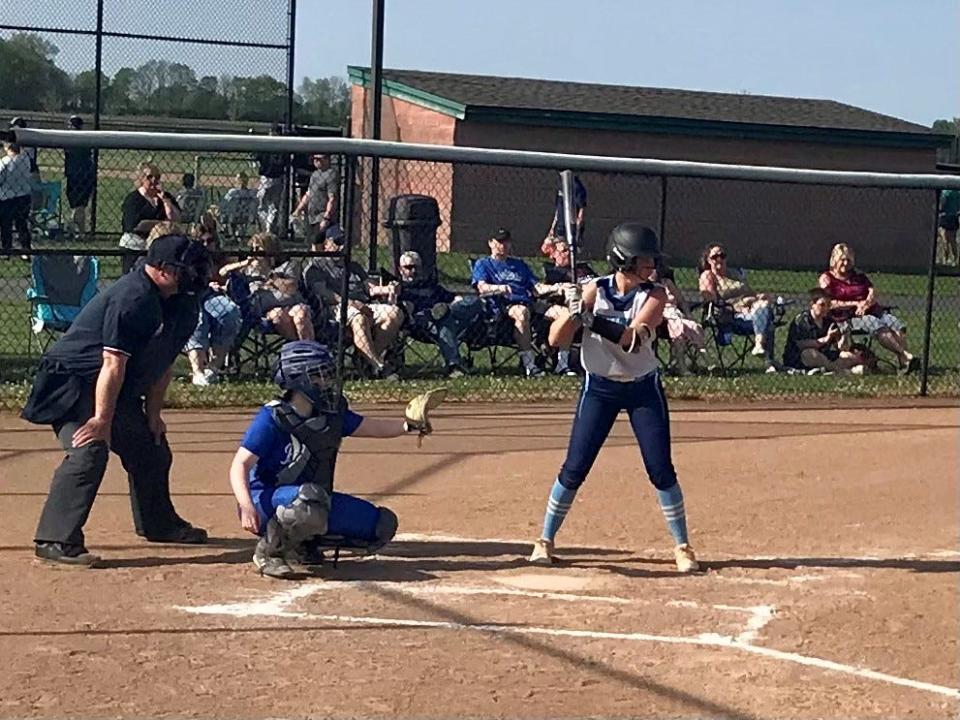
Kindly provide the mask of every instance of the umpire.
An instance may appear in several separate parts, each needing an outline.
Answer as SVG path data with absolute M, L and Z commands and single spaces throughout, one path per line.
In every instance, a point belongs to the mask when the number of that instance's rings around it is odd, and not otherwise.
M 200 544 L 207 542 L 207 533 L 179 517 L 170 498 L 169 479 L 172 457 L 160 412 L 172 372 L 172 363 L 195 328 L 198 316 L 197 293 L 206 282 L 209 258 L 202 245 L 178 234 L 156 238 L 147 252 L 146 262 L 94 297 L 76 318 L 67 332 L 43 356 L 22 417 L 35 424 L 51 424 L 66 455 L 54 475 L 35 535 L 36 556 L 49 562 L 91 567 L 100 559 L 85 549 L 83 529 L 104 475 L 110 449 L 119 456 L 128 477 L 135 532 L 149 541 Z

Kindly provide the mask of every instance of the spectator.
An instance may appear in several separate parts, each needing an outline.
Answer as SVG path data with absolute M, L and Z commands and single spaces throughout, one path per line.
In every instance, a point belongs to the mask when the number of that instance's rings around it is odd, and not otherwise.
M 520 351 L 521 360 L 527 377 L 538 377 L 542 372 L 535 362 L 531 333 L 532 305 L 535 297 L 553 292 L 562 292 L 562 288 L 540 283 L 526 263 L 518 258 L 510 257 L 511 233 L 506 228 L 499 228 L 489 240 L 490 256 L 478 260 L 473 267 L 472 282 L 482 296 L 501 299 L 506 308 L 506 313 L 513 325 L 515 341 Z M 499 307 L 493 307 L 494 315 L 499 311 Z
M 554 265 L 545 267 L 545 282 L 550 284 L 567 283 L 572 282 L 572 274 L 570 270 L 571 256 L 569 245 L 565 239 L 558 239 L 551 243 L 550 257 Z M 576 283 L 583 283 L 599 276 L 597 272 L 587 263 L 577 262 Z
M 13 243 L 13 230 L 15 227 L 22 250 L 28 251 L 31 247 L 31 238 L 29 226 L 29 217 L 31 206 L 31 183 L 29 158 L 22 152 L 20 146 L 12 142 L 3 143 L 4 155 L 0 160 L 0 244 L 3 250 L 11 250 Z
M 840 347 L 849 347 L 849 339 L 830 316 L 831 299 L 827 291 L 821 288 L 816 288 L 810 291 L 810 307 L 797 315 L 789 326 L 787 339 L 783 355 L 783 363 L 786 368 L 807 371 L 809 375 L 819 371 L 840 372 L 864 375 L 865 368 L 861 354 Z
M 38 148 L 34 147 L 29 147 L 21 145 L 21 151 L 23 155 L 29 159 L 29 167 L 32 186 L 40 185 L 41 177 L 38 162 Z M 26 129 L 28 126 L 27 121 L 21 117 L 14 117 L 9 124 L 9 129 L 21 128 Z
M 262 153 L 255 156 L 260 178 L 260 183 L 257 196 L 258 200 L 258 213 L 263 231 L 275 234 L 279 231 L 278 221 L 279 209 L 283 206 L 284 188 L 284 179 L 286 174 L 288 158 L 284 154 L 272 153 Z M 279 136 L 283 134 L 283 127 L 279 124 L 274 124 L 269 131 L 270 136 Z
M 566 210 L 563 196 L 562 179 L 555 196 L 555 210 L 552 222 L 542 247 L 543 253 L 549 255 L 550 245 L 560 238 L 566 240 Z M 578 176 L 574 176 L 574 190 L 573 207 L 575 215 L 571 220 L 571 225 L 577 247 L 581 247 L 585 226 L 585 210 L 587 203 L 587 193 L 585 187 Z
M 897 356 L 900 370 L 903 374 L 915 371 L 919 366 L 919 360 L 907 350 L 905 324 L 877 302 L 876 291 L 869 278 L 855 267 L 854 251 L 845 243 L 838 243 L 832 248 L 828 269 L 820 275 L 819 286 L 827 292 L 831 299 L 831 317 L 843 330 L 848 325 L 851 331 L 873 335 L 882 346 Z
M 449 378 L 463 377 L 466 371 L 459 349 L 461 343 L 482 313 L 482 306 L 478 298 L 465 298 L 446 289 L 430 277 L 424 276 L 421 256 L 416 251 L 408 251 L 401 254 L 399 264 L 401 281 L 400 290 L 400 301 L 412 323 L 430 337 L 440 350 Z
M 573 282 L 571 268 L 571 254 L 569 245 L 565 239 L 551 240 L 550 253 L 553 264 L 545 266 L 545 283 L 559 289 L 553 296 L 559 301 L 551 303 L 546 309 L 544 315 L 552 323 L 548 336 L 563 337 L 566 344 L 557 345 L 557 362 L 554 370 L 555 374 L 572 376 L 577 374 L 570 365 L 570 344 L 572 340 L 561 334 L 557 335 L 555 331 L 564 322 L 569 314 L 563 300 L 562 290 Z M 576 282 L 581 284 L 599 276 L 588 263 L 577 263 Z
M 144 222 L 166 220 L 177 222 L 180 218 L 180 209 L 172 195 L 162 189 L 162 176 L 159 168 L 151 163 L 142 163 L 139 168 L 134 188 L 125 198 L 122 205 L 122 235 L 119 243 L 121 247 L 131 251 L 122 258 L 122 270 L 124 274 L 134 266 L 138 252 L 145 250 L 146 233 L 140 224 Z
M 201 295 L 198 324 L 193 334 L 184 346 L 192 369 L 192 384 L 203 387 L 216 383 L 227 356 L 234 344 L 242 326 L 241 309 L 226 295 L 226 288 L 219 282 L 219 269 L 222 263 L 215 216 L 208 212 L 203 214 L 193 230 L 193 237 L 204 245 L 212 260 L 211 273 L 207 287 Z
M 92 149 L 76 147 L 65 147 L 64 152 L 64 172 L 66 183 L 66 195 L 71 212 L 68 222 L 69 231 L 75 235 L 81 235 L 86 233 L 86 211 L 92 195 L 96 180 Z M 72 115 L 68 121 L 68 127 L 73 130 L 83 130 L 83 119 L 77 115 Z
M 222 266 L 219 272 L 221 278 L 227 278 L 231 272 L 239 272 L 247 278 L 252 295 L 253 308 L 257 315 L 268 321 L 276 333 L 288 339 L 313 340 L 315 336 L 311 312 L 300 291 L 297 279 L 276 266 L 282 264 L 282 249 L 279 239 L 270 233 L 262 232 L 250 237 L 249 251 L 265 255 L 252 257 Z
M 651 280 L 663 286 L 666 292 L 666 301 L 663 313 L 663 321 L 670 344 L 671 356 L 678 374 L 685 375 L 691 371 L 690 359 L 697 357 L 689 350 L 702 351 L 705 345 L 704 331 L 701 325 L 690 318 L 690 308 L 682 293 L 675 283 L 675 275 L 673 269 L 661 262 L 651 277 Z
M 352 334 L 352 341 L 357 350 L 370 365 L 376 377 L 396 381 L 400 378 L 386 363 L 386 352 L 396 339 L 404 319 L 404 312 L 397 304 L 399 297 L 399 283 L 382 284 L 371 281 L 366 271 L 358 263 L 350 262 L 348 272 L 347 321 Z M 308 292 L 336 322 L 340 322 L 340 295 L 345 270 L 342 258 L 326 256 L 312 258 L 303 271 L 303 280 Z M 345 237 L 335 225 L 324 233 L 322 244 L 318 237 L 312 246 L 313 251 L 340 252 Z
M 205 194 L 202 188 L 196 186 L 195 177 L 192 173 L 184 173 L 181 178 L 182 188 L 176 193 L 176 201 L 181 210 L 181 218 L 184 223 L 196 223 L 203 211 L 205 200 Z
M 729 319 L 734 333 L 754 336 L 754 347 L 750 354 L 763 357 L 767 367 L 767 372 L 777 372 L 773 358 L 775 326 L 771 298 L 767 295 L 754 292 L 744 279 L 732 275 L 728 269 L 726 249 L 720 244 L 707 245 L 701 257 L 699 267 L 700 272 L 699 287 L 702 298 L 707 302 L 729 306 L 732 313 Z
M 307 236 L 311 245 L 316 243 L 316 239 L 324 237 L 327 229 L 337 225 L 338 210 L 339 172 L 331 166 L 330 157 L 324 154 L 313 154 L 312 159 L 315 170 L 311 175 L 308 188 L 294 211 L 294 216 L 299 217 L 305 213 L 308 226 Z
M 246 172 L 241 171 L 234 177 L 234 186 L 228 190 L 222 199 L 219 206 L 220 219 L 232 237 L 238 239 L 245 235 L 247 226 L 256 220 L 257 198 L 257 192 L 248 188 L 249 178 Z
M 960 261 L 960 252 L 958 252 L 957 233 L 960 228 L 960 190 L 953 189 L 942 191 L 940 195 L 940 212 L 938 220 L 938 232 L 944 255 L 944 264 L 955 265 Z

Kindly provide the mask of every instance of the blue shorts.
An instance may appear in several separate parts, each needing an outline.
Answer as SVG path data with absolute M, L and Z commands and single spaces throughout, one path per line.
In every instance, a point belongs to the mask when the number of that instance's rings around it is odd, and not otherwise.
M 335 535 L 362 542 L 375 542 L 377 538 L 376 530 L 380 515 L 380 508 L 367 501 L 348 494 L 333 492 L 331 500 L 331 510 L 328 523 L 328 535 Z M 299 491 L 299 485 L 282 485 L 251 491 L 253 502 L 259 513 L 261 533 L 265 531 L 268 519 L 274 517 L 277 507 L 288 505 L 294 501 Z

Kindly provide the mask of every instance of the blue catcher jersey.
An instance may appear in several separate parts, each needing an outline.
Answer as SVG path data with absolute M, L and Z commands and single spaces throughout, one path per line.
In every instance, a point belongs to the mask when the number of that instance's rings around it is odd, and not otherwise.
M 240 445 L 258 457 L 256 465 L 252 468 L 248 482 L 251 491 L 259 490 L 276 485 L 279 472 L 292 460 L 293 448 L 290 434 L 279 428 L 274 418 L 271 407 L 268 405 L 261 408 L 249 426 Z M 343 425 L 343 436 L 347 437 L 353 434 L 364 420 L 362 416 L 346 408 Z M 300 481 L 305 482 L 312 479 L 306 478 Z

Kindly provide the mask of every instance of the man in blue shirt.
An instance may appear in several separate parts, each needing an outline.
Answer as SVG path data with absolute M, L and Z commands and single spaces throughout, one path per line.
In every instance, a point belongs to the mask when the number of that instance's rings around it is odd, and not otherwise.
M 522 259 L 510 257 L 512 238 L 509 230 L 500 227 L 489 240 L 490 256 L 479 260 L 474 264 L 471 281 L 481 296 L 487 298 L 497 298 L 498 304 L 494 306 L 496 312 L 502 304 L 514 327 L 514 335 L 527 378 L 538 376 L 543 373 L 535 363 L 531 332 L 531 307 L 536 297 L 554 292 L 561 292 L 562 288 L 541 284 L 528 265 Z
M 421 438 L 432 431 L 428 413 L 441 402 L 447 391 L 440 388 L 412 399 L 401 419 L 368 419 L 350 410 L 337 385 L 334 358 L 325 346 L 315 341 L 294 341 L 283 345 L 273 378 L 283 391 L 279 399 L 264 406 L 252 420 L 230 467 L 230 484 L 236 498 L 242 528 L 260 537 L 252 560 L 262 575 L 288 579 L 294 572 L 287 562 L 297 555 L 306 565 L 313 564 L 319 547 L 332 545 L 374 552 L 391 540 L 399 523 L 394 512 L 353 496 L 333 491 L 334 468 L 343 436 L 390 438 L 416 431 Z

